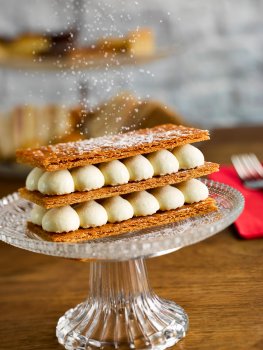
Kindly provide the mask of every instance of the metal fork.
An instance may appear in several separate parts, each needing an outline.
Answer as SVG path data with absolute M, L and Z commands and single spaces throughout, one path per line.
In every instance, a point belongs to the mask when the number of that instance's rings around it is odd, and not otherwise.
M 263 167 L 259 160 L 258 159 L 255 154 L 251 153 L 247 154 L 233 155 L 231 158 L 232 163 L 234 166 L 240 178 L 243 182 L 246 187 L 253 189 L 262 189 L 263 187 Z

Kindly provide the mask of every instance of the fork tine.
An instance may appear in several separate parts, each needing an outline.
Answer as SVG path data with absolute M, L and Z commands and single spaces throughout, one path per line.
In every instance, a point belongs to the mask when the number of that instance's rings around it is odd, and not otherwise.
M 263 168 L 261 164 L 255 154 L 251 153 L 249 154 L 233 155 L 231 158 L 233 164 L 235 168 L 238 173 L 239 177 L 243 180 L 255 178 L 263 177 Z
M 244 186 L 249 188 L 252 189 L 256 189 L 263 188 L 263 167 L 259 161 L 255 154 L 250 153 L 250 154 L 233 155 L 231 158 L 233 164 L 240 178 L 244 183 Z
M 231 160 L 240 178 L 243 180 L 247 178 L 247 174 L 246 170 L 243 165 L 244 164 L 240 161 L 240 157 L 235 155 L 234 154 L 231 158 Z
M 258 173 L 254 166 L 253 161 L 250 156 L 250 154 L 244 154 L 243 156 L 243 160 L 249 170 L 250 176 L 250 178 L 256 178 L 258 177 Z
M 260 177 L 263 177 L 263 167 L 256 155 L 252 153 L 248 154 L 248 155 L 251 166 Z
M 253 179 L 258 177 L 258 174 L 256 170 L 255 170 L 253 165 L 250 159 L 250 155 L 248 154 L 242 154 L 244 155 L 240 155 L 240 160 L 243 164 L 246 169 L 247 173 L 247 178 Z

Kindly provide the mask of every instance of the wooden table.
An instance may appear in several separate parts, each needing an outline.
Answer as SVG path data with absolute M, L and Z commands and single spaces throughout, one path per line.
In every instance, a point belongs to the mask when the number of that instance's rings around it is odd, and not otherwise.
M 240 350 L 263 349 L 263 240 L 245 241 L 238 238 L 232 226 L 224 231 L 198 244 L 185 248 L 180 251 L 161 257 L 148 260 L 149 274 L 153 289 L 162 297 L 174 300 L 186 310 L 190 318 L 190 329 L 186 338 L 175 346 L 174 349 L 197 350 Z M 0 279 L 0 349 L 40 350 L 63 349 L 58 345 L 55 335 L 55 327 L 58 319 L 66 310 L 80 302 L 86 297 L 88 285 L 88 264 L 35 254 L 12 247 L 1 243 L 0 264 L 1 268 Z M 212 141 L 202 146 L 208 160 L 229 164 L 231 153 L 253 151 L 263 159 L 263 127 L 255 128 L 216 130 L 212 133 Z M 1 180 L 0 195 L 2 196 L 13 191 L 20 185 L 18 181 Z

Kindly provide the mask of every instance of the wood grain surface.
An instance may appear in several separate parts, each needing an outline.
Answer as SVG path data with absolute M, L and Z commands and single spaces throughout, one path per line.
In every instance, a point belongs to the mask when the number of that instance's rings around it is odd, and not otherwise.
M 233 226 L 207 240 L 165 256 L 148 260 L 149 277 L 153 288 L 159 296 L 173 300 L 186 309 L 190 319 L 190 329 L 185 339 L 177 344 L 173 349 L 190 350 L 263 350 L 263 240 L 246 241 L 239 239 Z M 66 310 L 80 302 L 87 296 L 88 284 L 88 264 L 84 263 L 36 254 L 0 243 L 0 349 L 41 350 L 63 349 L 56 341 L 55 328 L 58 319 Z M 251 151 L 263 159 L 263 127 L 255 128 L 216 130 L 212 133 L 212 141 L 202 145 L 207 159 L 217 162 L 230 163 L 230 154 Z M 22 185 L 22 181 L 15 181 L 0 179 L 0 196 L 10 193 Z

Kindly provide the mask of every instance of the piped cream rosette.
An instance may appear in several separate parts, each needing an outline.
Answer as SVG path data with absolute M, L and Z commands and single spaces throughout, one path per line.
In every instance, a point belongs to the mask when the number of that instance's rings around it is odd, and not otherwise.
M 98 227 L 106 224 L 119 222 L 127 220 L 133 217 L 153 215 L 158 211 L 165 211 L 179 208 L 186 204 L 199 202 L 205 200 L 209 194 L 207 186 L 197 179 L 192 179 L 175 186 L 169 185 L 147 191 L 143 191 L 135 192 L 125 196 L 117 196 L 98 201 L 93 200 L 73 206 L 66 206 L 47 210 L 35 204 L 32 210 L 30 220 L 33 223 L 42 227 L 45 231 L 58 233 L 74 231 L 80 228 Z
M 38 191 L 45 195 L 59 195 L 68 194 L 77 191 L 87 191 L 100 188 L 104 186 L 112 186 L 125 184 L 131 181 L 142 181 L 156 176 L 160 176 L 175 173 L 182 169 L 191 169 L 204 164 L 204 157 L 201 151 L 192 145 L 188 144 L 183 146 L 174 148 L 171 152 L 165 149 L 144 155 L 138 155 L 119 160 L 114 160 L 96 165 L 88 165 L 68 170 L 59 170 L 51 172 L 44 171 L 38 168 L 34 168 L 29 174 L 26 181 L 26 188 L 30 191 Z

